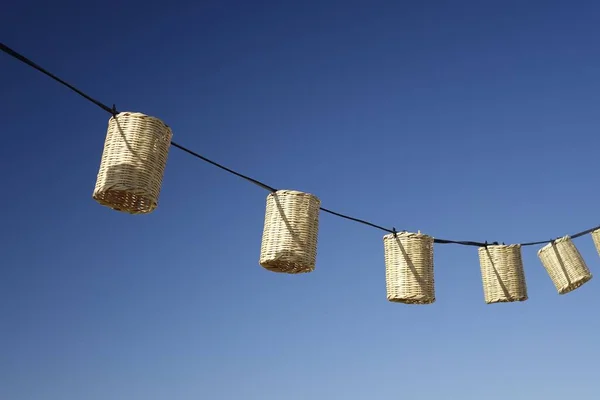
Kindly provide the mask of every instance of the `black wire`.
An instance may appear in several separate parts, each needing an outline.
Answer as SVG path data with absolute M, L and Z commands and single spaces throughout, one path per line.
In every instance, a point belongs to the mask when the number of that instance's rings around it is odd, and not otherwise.
M 112 108 L 95 99 L 63 80 L 59 78 L 42 67 L 38 65 L 31 60 L 0 42 L 0 49 L 13 57 L 39 71 L 67 87 L 112 115 L 114 116 L 118 113 L 114 104 Z M 172 145 L 198 158 L 215 166 L 249 181 L 263 188 L 272 192 L 277 190 L 259 181 L 244 175 L 217 163 L 185 147 L 174 142 L 171 142 Z
M 353 217 L 342 214 L 322 207 L 320 207 L 320 210 L 333 215 L 346 219 L 360 223 L 369 226 L 373 227 L 386 232 L 393 233 L 394 231 L 390 229 L 380 226 L 370 222 Z
M 276 189 L 264 183 L 249 177 L 217 163 L 203 156 L 172 141 L 171 144 L 175 147 L 180 149 L 187 153 L 213 165 L 237 176 L 247 180 L 271 192 L 276 192 Z
M 466 241 L 458 241 L 435 238 L 434 239 L 434 243 L 443 244 L 456 244 L 460 245 L 469 246 L 483 247 L 487 246 L 487 242 Z
M 10 48 L 4 44 L 0 42 L 0 49 L 13 57 L 26 64 L 39 71 L 72 90 L 89 101 L 95 104 L 99 107 L 108 112 L 112 114 L 113 110 L 107 106 L 89 96 L 73 86 L 46 70 L 29 59 Z
M 0 42 L 0 49 L 11 56 L 20 61 L 39 71 L 65 86 L 110 114 L 114 116 L 118 113 L 114 104 L 112 108 L 93 98 L 35 63 L 26 57 Z M 228 168 L 197 153 L 187 148 L 172 141 L 171 144 L 175 147 L 189 154 L 252 183 L 260 187 L 273 193 L 278 190 L 262 182 Z M 321 207 L 319 208 L 327 213 L 372 227 L 395 235 L 397 232 L 395 228 L 389 229 L 379 225 L 360 219 L 346 215 Z M 454 244 L 466 246 L 484 247 L 488 246 L 488 242 L 466 241 L 460 241 L 434 238 L 434 243 L 443 244 Z M 600 228 L 599 226 L 576 233 L 570 236 L 573 239 L 586 235 Z M 545 244 L 555 241 L 555 239 L 548 240 L 522 243 L 521 246 L 529 246 Z

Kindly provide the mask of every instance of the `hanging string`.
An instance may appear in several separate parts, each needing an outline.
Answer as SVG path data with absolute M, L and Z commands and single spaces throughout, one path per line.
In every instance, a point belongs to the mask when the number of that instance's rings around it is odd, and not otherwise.
M 0 42 L 0 50 L 58 82 L 115 117 L 118 113 L 115 105 L 109 107 L 101 102 L 93 98 L 77 88 L 43 68 L 28 58 Z M 272 193 L 278 190 L 260 181 L 238 172 L 209 159 L 177 143 L 172 141 L 171 145 L 191 155 L 223 170 L 246 180 Z M 390 229 L 373 223 L 337 212 L 321 207 L 322 211 L 338 217 L 352 221 L 378 229 L 382 231 L 396 235 L 397 232 L 395 228 Z M 465 241 L 434 238 L 434 243 L 443 244 L 454 244 L 466 246 L 485 247 L 489 245 L 487 241 L 482 242 L 476 241 Z M 600 225 L 574 234 L 569 236 L 573 239 L 586 235 L 600 228 Z M 521 246 L 530 246 L 546 244 L 552 242 L 557 239 L 551 239 L 547 240 L 520 243 Z M 496 244 L 499 242 L 492 242 Z

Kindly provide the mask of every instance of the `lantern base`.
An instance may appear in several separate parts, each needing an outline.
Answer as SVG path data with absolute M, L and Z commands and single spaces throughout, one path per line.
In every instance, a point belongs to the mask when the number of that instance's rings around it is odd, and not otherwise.
M 558 289 L 558 294 L 563 295 L 569 293 L 574 290 L 580 287 L 592 279 L 592 275 L 584 275 L 575 280 L 571 281 L 571 283 L 567 286 Z
M 150 198 L 134 194 L 130 192 L 122 190 L 107 190 L 93 193 L 93 198 L 100 204 L 114 210 L 124 212 L 130 214 L 146 214 L 151 212 L 158 206 Z
M 524 296 L 508 298 L 496 298 L 488 300 L 485 300 L 486 304 L 504 303 L 519 302 L 523 302 L 529 299 L 527 295 Z
M 388 297 L 387 300 L 390 302 L 396 303 L 400 303 L 412 305 L 421 305 L 432 304 L 435 302 L 435 298 L 392 298 Z
M 314 271 L 315 267 L 313 266 L 300 265 L 295 262 L 282 259 L 272 259 L 270 260 L 261 260 L 260 265 L 264 268 L 272 272 L 281 273 L 293 274 L 297 274 L 308 273 Z

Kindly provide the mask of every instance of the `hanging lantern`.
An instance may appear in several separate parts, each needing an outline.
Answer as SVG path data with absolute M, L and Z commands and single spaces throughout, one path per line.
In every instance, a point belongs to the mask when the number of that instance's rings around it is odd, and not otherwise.
M 109 119 L 108 129 L 93 197 L 98 203 L 116 210 L 132 214 L 151 213 L 157 206 L 173 131 L 159 119 L 141 113 L 123 112 Z
M 484 294 L 486 304 L 504 302 L 509 302 L 524 301 L 528 299 L 527 290 L 521 254 L 521 246 L 517 244 L 512 245 L 491 245 L 478 248 Z
M 598 230 L 594 230 L 591 234 L 595 247 L 598 253 L 600 254 L 600 229 L 596 229 Z
M 585 262 L 569 236 L 565 236 L 548 244 L 539 250 L 538 255 L 543 265 L 553 282 L 559 294 L 565 294 L 570 292 L 581 286 L 592 278 L 592 276 Z
M 388 301 L 409 304 L 430 304 L 435 302 L 433 249 L 434 241 L 433 237 L 419 233 L 402 232 L 383 236 L 386 272 L 386 288 Z
M 274 272 L 294 274 L 311 272 L 315 269 L 319 221 L 320 200 L 314 195 L 297 191 L 287 190 L 279 190 L 267 196 L 266 211 L 262 240 L 260 259 L 260 265 L 266 269 Z

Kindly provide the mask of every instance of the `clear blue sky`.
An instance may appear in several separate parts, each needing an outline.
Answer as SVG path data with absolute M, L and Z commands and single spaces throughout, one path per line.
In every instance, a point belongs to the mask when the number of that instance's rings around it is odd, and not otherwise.
M 0 400 L 382 399 L 387 398 L 516 400 L 598 398 L 598 313 L 600 289 L 595 279 L 577 291 L 560 297 L 536 256 L 537 247 L 522 249 L 530 299 L 524 303 L 485 305 L 476 248 L 435 246 L 437 303 L 425 306 L 408 306 L 386 302 L 382 232 L 322 214 L 316 272 L 299 276 L 272 274 L 258 265 L 266 192 L 173 148 L 170 153 L 158 210 L 149 216 L 129 216 L 98 205 L 91 199 L 109 115 L 48 78 L 5 55 L 0 55 L 1 180 L 0 351 Z M 107 103 L 159 117 L 173 127 L 175 141 L 280 188 L 317 193 L 324 206 L 397 229 L 418 230 L 442 238 L 515 242 L 552 238 L 599 224 L 598 160 L 600 113 L 599 2 L 573 1 L 292 2 L 276 1 L 126 2 L 6 2 L 0 16 L 0 40 Z M 588 235 L 575 241 L 594 274 L 600 274 L 600 259 Z

